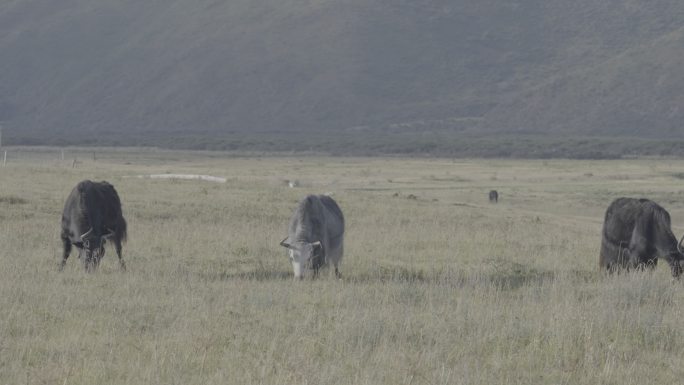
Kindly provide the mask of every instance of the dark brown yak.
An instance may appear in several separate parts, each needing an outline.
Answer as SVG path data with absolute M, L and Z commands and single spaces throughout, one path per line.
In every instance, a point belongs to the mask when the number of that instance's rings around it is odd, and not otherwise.
M 669 213 L 659 205 L 647 199 L 619 198 L 611 203 L 606 212 L 603 226 L 600 259 L 600 267 L 611 272 L 618 270 L 649 267 L 654 268 L 659 257 L 664 259 L 669 263 L 673 277 L 679 277 L 682 271 L 681 263 L 684 258 L 681 245 L 684 238 L 678 243 L 671 229 Z

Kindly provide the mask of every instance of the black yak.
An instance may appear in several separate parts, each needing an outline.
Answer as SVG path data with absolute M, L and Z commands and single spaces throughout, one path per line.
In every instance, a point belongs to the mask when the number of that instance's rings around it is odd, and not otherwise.
M 492 203 L 497 203 L 498 201 L 498 192 L 495 190 L 491 190 L 489 193 L 489 202 Z
M 658 258 L 663 258 L 669 263 L 673 277 L 679 277 L 682 271 L 681 261 L 684 260 L 681 244 L 684 238 L 678 243 L 671 229 L 669 213 L 659 205 L 647 199 L 619 198 L 611 203 L 606 212 L 602 233 L 602 239 L 600 257 L 600 267 L 611 272 L 621 269 L 641 268 L 646 267 L 655 268 Z
M 60 264 L 61 271 L 64 267 L 74 244 L 79 250 L 79 257 L 84 265 L 86 271 L 90 272 L 97 268 L 101 259 L 105 255 L 104 245 L 107 240 L 112 240 L 118 256 L 121 269 L 125 271 L 126 267 L 121 254 L 122 242 L 126 240 L 127 232 L 127 224 L 122 215 L 121 203 L 117 192 L 112 185 L 106 182 L 94 182 L 86 180 L 79 183 L 71 192 L 66 200 L 62 216 L 62 226 L 61 237 L 63 244 L 63 258 Z

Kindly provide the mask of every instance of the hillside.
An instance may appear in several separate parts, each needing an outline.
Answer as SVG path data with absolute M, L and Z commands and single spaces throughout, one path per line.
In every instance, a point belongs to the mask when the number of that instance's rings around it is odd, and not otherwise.
M 0 3 L 0 117 L 7 139 L 16 143 L 95 143 L 130 144 L 142 137 L 161 138 L 171 135 L 211 136 L 275 133 L 279 135 L 334 132 L 340 134 L 434 131 L 475 135 L 510 133 L 684 138 L 684 73 L 684 3 L 674 0 L 661 0 L 644 4 L 630 0 L 593 1 L 529 0 L 410 0 L 235 0 L 159 1 L 11 0 Z
M 530 87 L 487 112 L 488 125 L 505 127 L 510 133 L 518 130 L 556 133 L 563 132 L 588 135 L 595 134 L 617 134 L 648 137 L 684 138 L 684 74 L 681 70 L 684 66 L 684 27 L 657 39 L 635 47 L 595 65 L 579 68 L 568 73 L 550 77 L 536 87 Z

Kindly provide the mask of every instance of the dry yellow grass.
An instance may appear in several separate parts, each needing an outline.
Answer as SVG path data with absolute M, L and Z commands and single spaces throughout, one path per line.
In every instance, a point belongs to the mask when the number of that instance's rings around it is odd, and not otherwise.
M 674 384 L 684 378 L 683 285 L 670 279 L 668 268 L 661 266 L 652 274 L 629 274 L 606 278 L 597 272 L 601 219 L 606 206 L 617 196 L 647 196 L 659 202 L 671 212 L 676 234 L 684 232 L 683 160 L 594 161 L 536 160 L 365 159 L 306 157 L 229 157 L 222 154 L 100 149 L 94 162 L 90 151 L 79 154 L 80 164 L 59 160 L 58 149 L 13 149 L 7 167 L 0 169 L 0 384 L 622 384 Z M 123 250 L 129 271 L 120 273 L 112 248 L 95 274 L 86 274 L 74 254 L 63 273 L 56 271 L 60 255 L 59 220 L 65 196 L 80 179 L 109 180 L 119 190 L 131 235 Z M 319 280 L 294 282 L 285 252 L 277 244 L 285 235 L 288 218 L 298 198 L 310 193 L 332 192 L 346 214 L 347 232 L 341 282 L 325 272 Z M 139 179 L 129 176 L 169 172 L 226 176 L 228 183 Z M 500 192 L 500 204 L 487 203 L 487 192 L 494 187 Z M 287 188 L 286 179 L 299 179 L 301 188 Z

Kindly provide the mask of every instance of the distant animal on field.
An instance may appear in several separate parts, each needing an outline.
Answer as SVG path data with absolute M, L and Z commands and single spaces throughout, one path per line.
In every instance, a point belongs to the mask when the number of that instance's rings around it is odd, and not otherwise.
M 73 244 L 79 251 L 79 256 L 86 271 L 90 272 L 96 269 L 105 253 L 104 246 L 107 240 L 112 240 L 118 256 L 121 269 L 125 270 L 126 266 L 121 254 L 122 248 L 122 242 L 126 240 L 127 234 L 127 224 L 122 214 L 120 198 L 113 186 L 107 182 L 93 182 L 89 180 L 84 180 L 76 185 L 67 198 L 64 207 L 61 223 L 61 237 L 63 244 L 63 256 L 59 270 L 63 269 L 70 254 Z
M 491 190 L 488 195 L 490 204 L 491 203 L 497 203 L 498 201 L 498 192 L 495 190 Z
M 630 269 L 647 267 L 652 268 L 656 266 L 658 257 L 667 261 L 671 269 L 672 276 L 677 277 L 682 273 L 682 261 L 684 257 L 682 250 L 683 238 L 678 242 L 671 229 L 670 216 L 666 210 L 649 199 L 619 198 L 611 203 L 606 211 L 603 225 L 600 258 L 600 267 L 610 272 L 622 269 Z
M 340 278 L 339 266 L 343 255 L 343 246 L 345 226 L 344 216 L 340 208 L 333 198 L 325 195 L 308 195 L 299 202 L 290 219 L 287 237 L 279 244 L 288 249 L 289 256 L 293 269 L 295 278 L 303 278 L 310 272 L 315 278 L 321 268 L 329 264 L 334 266 L 335 275 Z

